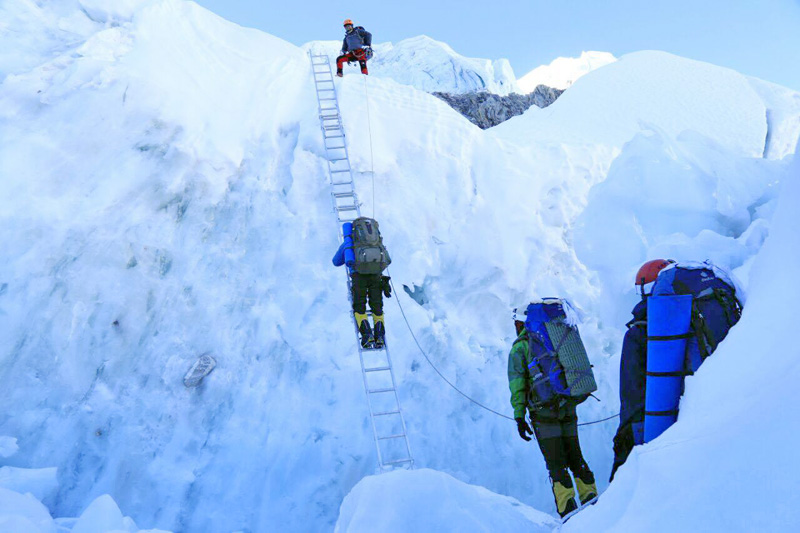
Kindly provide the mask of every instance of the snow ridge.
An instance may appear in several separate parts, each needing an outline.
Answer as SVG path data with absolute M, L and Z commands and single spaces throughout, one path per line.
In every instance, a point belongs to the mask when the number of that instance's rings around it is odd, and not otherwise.
M 577 58 L 560 57 L 553 60 L 550 64 L 537 67 L 518 79 L 518 85 L 523 93 L 529 93 L 533 91 L 540 85 L 564 90 L 573 85 L 578 79 L 592 71 L 612 63 L 617 60 L 612 54 L 605 52 L 585 51 Z

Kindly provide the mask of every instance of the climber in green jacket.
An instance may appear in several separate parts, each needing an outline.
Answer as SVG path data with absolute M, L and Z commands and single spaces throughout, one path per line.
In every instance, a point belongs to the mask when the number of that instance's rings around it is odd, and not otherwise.
M 598 495 L 593 473 L 589 468 L 582 455 L 577 432 L 577 401 L 557 394 L 545 403 L 531 401 L 536 394 L 534 387 L 534 377 L 541 378 L 537 364 L 533 359 L 544 360 L 550 353 L 545 345 L 534 335 L 529 336 L 525 325 L 527 305 L 514 309 L 514 322 L 518 337 L 513 343 L 508 362 L 508 375 L 512 406 L 520 437 L 527 441 L 531 440 L 528 435 L 534 434 L 544 458 L 549 474 L 558 513 L 562 517 L 577 509 L 573 484 L 569 471 L 573 474 L 581 505 L 591 503 Z M 530 413 L 532 429 L 525 420 L 526 410 Z M 532 377 L 531 367 L 537 375 Z

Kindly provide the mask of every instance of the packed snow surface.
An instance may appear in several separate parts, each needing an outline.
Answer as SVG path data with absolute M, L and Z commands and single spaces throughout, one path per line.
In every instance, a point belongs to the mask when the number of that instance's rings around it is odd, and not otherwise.
M 557 58 L 547 65 L 543 65 L 535 68 L 517 80 L 518 86 L 523 93 L 529 93 L 535 90 L 537 86 L 542 85 L 558 89 L 567 89 L 585 74 L 616 61 L 614 56 L 608 52 L 584 51 L 578 58 L 564 57 Z
M 447 474 L 428 469 L 410 471 L 400 470 L 378 476 L 369 476 L 361 480 L 344 500 L 335 529 L 335 533 L 366 533 L 379 531 L 385 533 L 401 533 L 413 531 L 457 531 L 461 532 L 522 531 L 534 533 L 545 533 L 551 531 L 560 523 L 551 516 L 531 508 L 510 497 L 495 494 L 482 487 L 469 485 Z
M 19 451 L 3 464 L 15 468 L 57 468 L 55 495 L 28 496 L 1 509 L 2 520 L 25 520 L 46 531 L 54 517 L 80 517 L 91 509 L 92 522 L 108 520 L 121 530 L 138 524 L 179 531 L 330 531 L 339 516 L 340 503 L 376 462 L 342 272 L 329 262 L 338 244 L 306 50 L 254 30 L 232 25 L 194 4 L 177 0 L 5 2 L 0 6 L 0 452 Z M 652 51 L 633 54 L 583 77 L 548 109 L 533 109 L 485 132 L 411 80 L 349 71 L 336 81 L 362 212 L 380 219 L 396 287 L 407 285 L 423 306 L 401 292 L 386 302 L 387 331 L 415 463 L 554 514 L 551 491 L 539 449 L 518 439 L 514 423 L 479 409 L 446 387 L 417 350 L 393 300 L 400 299 L 419 342 L 445 375 L 476 400 L 508 414 L 507 354 L 514 335 L 509 310 L 520 302 L 542 295 L 568 297 L 584 317 L 579 327 L 592 359 L 602 402 L 587 401 L 579 409 L 581 421 L 617 413 L 619 350 L 627 315 L 637 297 L 629 281 L 642 261 L 664 254 L 683 261 L 710 258 L 745 281 L 751 298 L 764 291 L 742 320 L 750 353 L 775 353 L 775 369 L 788 381 L 796 369 L 776 333 L 772 351 L 756 350 L 757 329 L 777 288 L 766 285 L 778 253 L 761 248 L 773 229 L 790 228 L 787 215 L 773 219 L 800 129 L 797 94 L 733 71 Z M 665 485 L 683 493 L 680 484 L 696 483 L 689 465 L 717 465 L 701 475 L 731 491 L 744 483 L 781 487 L 799 477 L 785 444 L 775 445 L 769 471 L 723 463 L 728 443 L 763 428 L 773 438 L 791 417 L 718 427 L 718 441 L 690 429 L 717 419 L 766 391 L 744 388 L 744 382 L 724 391 L 729 403 L 701 399 L 715 391 L 721 395 L 722 378 L 703 378 L 724 363 L 727 343 L 687 386 L 684 435 L 698 455 L 670 471 Z M 659 479 L 637 478 L 629 471 L 649 463 L 644 448 L 609 493 L 620 513 L 631 497 L 640 509 L 660 505 L 659 513 L 699 513 L 712 502 L 671 497 L 651 501 Z M 609 475 L 614 421 L 581 428 L 581 442 L 602 491 Z M 183 387 L 182 378 L 200 354 L 213 355 L 218 367 L 195 390 Z M 751 517 L 738 495 L 728 507 L 730 521 Z M 765 405 L 792 404 L 786 385 Z M 57 518 L 59 528 L 79 526 L 76 518 Z

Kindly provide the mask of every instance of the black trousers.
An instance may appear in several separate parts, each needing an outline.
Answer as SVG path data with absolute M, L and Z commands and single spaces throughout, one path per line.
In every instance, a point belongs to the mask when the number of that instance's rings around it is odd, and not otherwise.
M 573 475 L 589 485 L 595 482 L 594 476 L 583 457 L 578 438 L 576 406 L 570 402 L 560 406 L 547 407 L 532 413 L 532 426 L 547 467 L 551 480 L 559 482 L 566 487 L 573 487 L 568 471 L 572 471 Z
M 367 299 L 373 315 L 383 315 L 383 285 L 382 274 L 367 274 L 351 273 L 353 308 L 354 312 L 364 314 L 366 311 Z

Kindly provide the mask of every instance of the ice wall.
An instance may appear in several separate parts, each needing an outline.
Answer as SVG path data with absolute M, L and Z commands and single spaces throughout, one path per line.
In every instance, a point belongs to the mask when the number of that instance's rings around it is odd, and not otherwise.
M 76 516 L 106 492 L 139 524 L 173 530 L 330 530 L 344 497 L 375 465 L 342 273 L 328 263 L 337 246 L 308 61 L 303 51 L 271 36 L 230 24 L 191 3 L 172 0 L 118 3 L 60 1 L 44 7 L 22 0 L 9 0 L 0 9 L 16 54 L 0 55 L 0 155 L 4 173 L 0 185 L 0 375 L 2 379 L 0 433 L 18 437 L 21 449 L 9 466 L 58 467 L 58 493 L 46 502 L 53 516 Z M 682 177 L 704 195 L 731 185 L 752 187 L 728 207 L 698 199 L 697 225 L 688 228 L 675 253 L 698 248 L 696 230 L 720 212 L 727 218 L 708 231 L 725 231 L 730 220 L 754 239 L 746 253 L 756 253 L 771 211 L 752 214 L 783 166 L 779 161 L 749 162 L 763 156 L 767 107 L 787 116 L 774 140 L 782 147 L 795 131 L 782 99 L 768 105 L 748 85 L 721 68 L 655 54 L 613 64 L 618 79 L 650 95 L 633 102 L 599 71 L 586 76 L 544 115 L 528 113 L 484 133 L 435 97 L 390 78 L 347 76 L 338 85 L 363 212 L 378 217 L 394 261 L 391 272 L 396 283 L 419 287 L 430 303 L 422 307 L 404 298 L 411 325 L 436 365 L 466 392 L 494 408 L 507 410 L 506 355 L 513 335 L 508 308 L 534 296 L 564 295 L 577 303 L 588 317 L 580 327 L 598 372 L 602 402 L 581 406 L 584 421 L 615 413 L 616 358 L 624 322 L 602 318 L 624 314 L 631 303 L 608 289 L 636 265 L 634 256 L 604 272 L 603 254 L 583 253 L 573 229 L 586 207 L 605 202 L 589 191 L 636 154 L 614 161 L 629 141 L 651 155 L 635 113 L 662 132 L 664 146 L 681 145 L 686 130 L 703 136 L 682 149 L 705 172 Z M 513 424 L 465 403 L 429 371 L 390 300 L 387 304 L 388 333 L 416 462 L 551 512 L 552 500 L 540 452 L 517 438 Z M 659 63 L 708 79 L 734 83 L 722 93 L 738 108 L 734 115 L 685 84 L 660 86 L 661 75 L 639 67 Z M 611 423 L 581 430 L 588 460 L 604 483 L 610 464 Z M 202 388 L 189 391 L 180 383 L 184 373 L 199 354 L 209 352 L 219 364 Z M 726 158 L 755 182 L 708 179 Z M 603 137 L 604 122 L 616 116 L 626 120 Z M 602 222 L 582 239 L 604 238 Z M 661 244 L 664 234 L 654 230 L 652 242 Z M 654 111 L 637 104 L 658 102 Z

